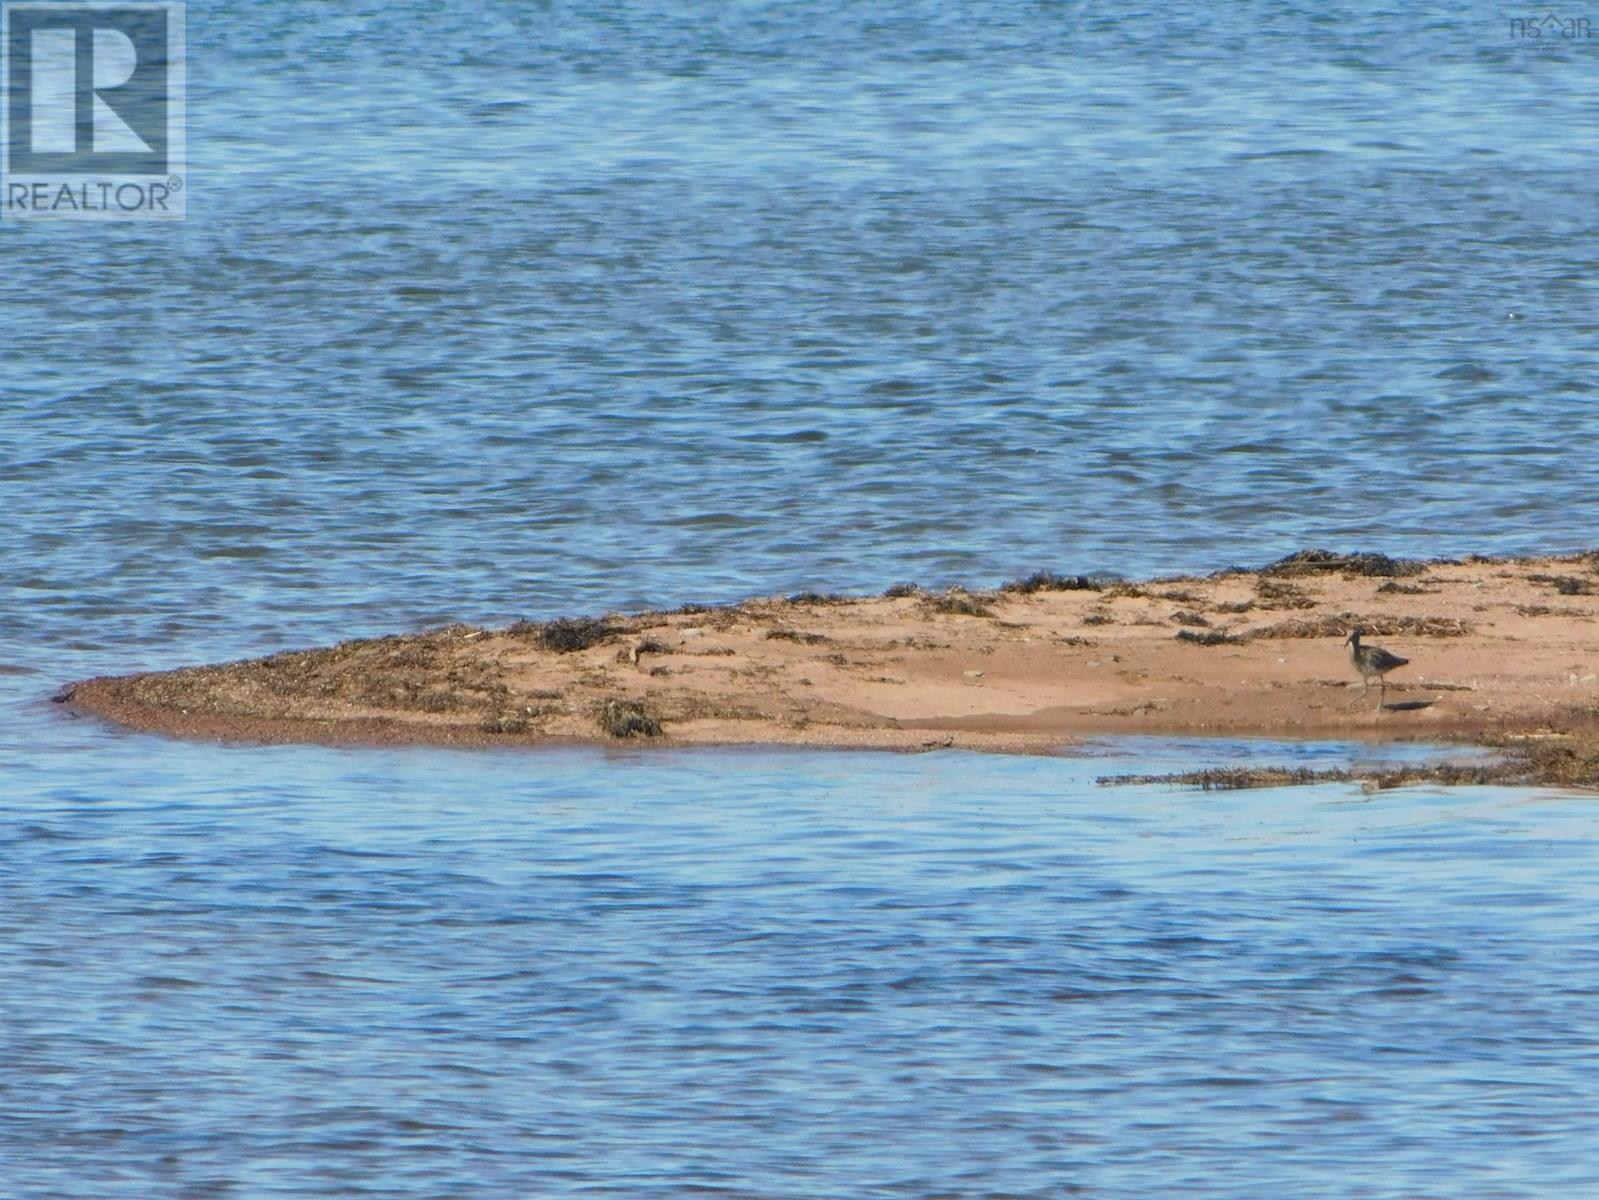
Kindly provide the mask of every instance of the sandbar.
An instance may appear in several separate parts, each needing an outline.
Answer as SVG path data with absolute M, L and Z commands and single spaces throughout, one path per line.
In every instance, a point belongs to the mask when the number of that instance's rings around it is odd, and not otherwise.
M 1133 582 L 1044 572 L 997 588 L 930 591 L 903 584 L 877 596 L 802 595 L 488 628 L 460 624 L 223 664 L 88 680 L 64 688 L 58 701 L 139 730 L 226 741 L 491 746 L 573 744 L 800 745 L 922 751 L 946 747 L 1012 753 L 1062 753 L 1085 735 L 1136 734 L 1444 740 L 1591 739 L 1599 722 L 1599 551 L 1544 557 L 1421 561 L 1305 550 L 1267 566 Z M 1354 628 L 1411 663 L 1391 674 L 1383 701 L 1353 673 L 1343 639 Z

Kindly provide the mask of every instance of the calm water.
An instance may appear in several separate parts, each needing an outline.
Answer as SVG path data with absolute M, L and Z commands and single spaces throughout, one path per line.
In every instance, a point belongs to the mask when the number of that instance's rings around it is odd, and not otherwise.
M 1228 796 L 1093 787 L 1106 762 L 776 754 L 482 755 L 222 749 L 165 743 L 67 719 L 45 699 L 64 680 L 424 626 L 787 591 L 995 581 L 1039 567 L 1138 574 L 1256 562 L 1310 544 L 1427 554 L 1571 548 L 1593 542 L 1598 42 L 1528 47 L 1489 6 L 1170 6 L 1109 12 L 1049 3 L 720 4 L 234 3 L 190 7 L 190 220 L 181 227 L 6 224 L 0 242 L 0 1187 L 5 1200 L 168 1196 L 1061 1196 L 1573 1196 L 1599 1187 L 1593 802 L 1549 793 L 1308 790 Z M 1228 753 L 1339 758 L 1351 751 L 1128 743 L 1113 769 L 1152 770 Z
M 1 925 L 7 1027 L 4 1140 L 13 1155 L 8 1195 L 759 1196 L 1576 1196 L 1598 1189 L 1599 1059 L 1599 809 L 1590 798 L 1414 790 L 1370 799 L 1343 787 L 1200 797 L 1167 789 L 1095 790 L 1104 761 L 740 753 L 480 755 L 188 750 L 126 783 L 115 756 L 36 755 L 0 849 L 11 873 Z M 1155 747 L 1136 762 L 1180 760 L 1193 749 Z

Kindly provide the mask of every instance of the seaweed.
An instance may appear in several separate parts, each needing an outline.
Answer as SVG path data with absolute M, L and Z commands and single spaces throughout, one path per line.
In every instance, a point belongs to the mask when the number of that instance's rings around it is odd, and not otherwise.
M 604 642 L 624 631 L 622 627 L 602 619 L 579 617 L 555 619 L 537 627 L 536 638 L 545 649 L 558 653 L 570 653 L 587 649 Z
M 1178 631 L 1175 636 L 1176 640 L 1207 646 L 1230 644 L 1240 644 L 1244 639 L 1223 630 L 1209 629 L 1199 632 L 1186 628 Z
M 1316 602 L 1305 590 L 1290 583 L 1263 575 L 1256 580 L 1256 602 L 1259 607 L 1266 610 L 1305 609 L 1314 607 Z
M 824 643 L 830 640 L 827 636 L 818 633 L 799 631 L 783 628 L 770 629 L 766 634 L 767 640 L 780 640 L 811 645 Z
M 503 713 L 485 717 L 478 727 L 485 733 L 515 735 L 524 733 L 530 728 L 527 713 Z
M 1526 577 L 1531 582 L 1547 584 L 1561 595 L 1588 595 L 1594 592 L 1592 580 L 1574 576 L 1563 576 L 1544 574 L 1531 574 Z
M 1416 595 L 1434 594 L 1436 590 L 1417 585 L 1402 584 L 1393 579 L 1389 579 L 1375 589 L 1377 595 L 1389 594 Z
M 612 699 L 604 702 L 597 713 L 596 718 L 601 729 L 611 736 L 620 739 L 627 739 L 635 737 L 660 737 L 663 731 L 660 721 L 650 714 L 642 702 L 625 699 Z
M 1100 590 L 1103 584 L 1086 575 L 1062 575 L 1052 572 L 1039 570 L 1021 579 L 1009 581 L 1001 585 L 1000 592 L 1015 594 L 1032 594 L 1043 591 Z
M 1317 769 L 1269 766 L 1211 768 L 1161 774 L 1136 774 L 1104 776 L 1095 779 L 1100 786 L 1116 786 L 1162 784 L 1196 787 L 1204 791 L 1295 786 L 1331 782 L 1348 782 L 1354 778 L 1350 771 L 1340 768 Z
M 1253 631 L 1252 636 L 1261 639 L 1286 639 L 1335 637 L 1344 638 L 1357 627 L 1367 636 L 1418 636 L 1448 638 L 1468 636 L 1474 632 L 1474 626 L 1457 618 L 1413 616 L 1343 614 L 1292 618 Z
M 1427 564 L 1419 560 L 1393 558 L 1385 554 L 1364 552 L 1341 554 L 1321 549 L 1305 549 L 1283 557 L 1260 569 L 1261 575 L 1302 575 L 1335 572 L 1359 576 L 1383 576 L 1390 577 L 1418 575 L 1426 569 Z
M 1369 790 L 1384 790 L 1429 782 L 1446 786 L 1529 785 L 1599 788 L 1599 734 L 1587 729 L 1579 733 L 1544 735 L 1503 735 L 1485 738 L 1485 743 L 1502 751 L 1502 757 L 1464 764 L 1447 762 L 1354 770 L 1346 768 L 1319 769 L 1277 766 L 1211 768 L 1157 775 L 1102 776 L 1095 781 L 1104 786 L 1162 784 L 1195 787 L 1208 791 L 1356 781 Z
M 848 598 L 835 593 L 821 593 L 813 591 L 805 591 L 788 597 L 787 602 L 792 605 L 815 606 L 823 606 L 844 604 L 848 602 Z
M 993 617 L 993 611 L 979 599 L 959 588 L 952 588 L 940 595 L 926 598 L 923 603 L 930 612 L 981 617 Z

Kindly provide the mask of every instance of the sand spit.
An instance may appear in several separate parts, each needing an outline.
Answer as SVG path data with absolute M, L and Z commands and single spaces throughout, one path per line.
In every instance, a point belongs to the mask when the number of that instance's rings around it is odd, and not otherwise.
M 220 665 L 86 681 L 63 690 L 59 701 L 132 727 L 180 736 L 260 742 L 494 745 L 573 743 L 785 744 L 915 750 L 949 747 L 1019 753 L 1060 753 L 1080 734 L 1139 733 L 1470 740 L 1511 747 L 1536 745 L 1570 761 L 1564 772 L 1525 768 L 1540 778 L 1599 785 L 1599 757 L 1590 750 L 1599 722 L 1599 552 L 1544 558 L 1419 562 L 1309 550 L 1262 568 L 1133 583 L 1040 573 L 997 590 L 926 592 L 906 584 L 867 599 L 808 594 L 712 607 L 479 628 L 462 625 Z M 1386 707 L 1361 693 L 1341 640 L 1357 624 L 1373 640 L 1412 661 L 1389 678 Z

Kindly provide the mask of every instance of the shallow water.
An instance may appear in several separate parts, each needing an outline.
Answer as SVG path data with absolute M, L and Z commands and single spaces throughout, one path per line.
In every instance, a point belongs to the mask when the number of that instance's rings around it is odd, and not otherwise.
M 1096 774 L 1185 768 L 1221 755 L 1336 762 L 1363 749 L 1120 742 L 1082 760 L 766 753 L 476 755 L 208 747 L 164 742 L 67 719 L 46 699 L 63 681 L 426 626 L 904 581 L 990 583 L 1038 568 L 1142 574 L 1258 562 L 1309 544 L 1421 554 L 1560 549 L 1591 543 L 1593 366 L 1592 45 L 1517 44 L 1503 15 L 1472 10 L 1168 5 L 1155 14 L 1020 2 L 791 7 L 349 4 L 290 2 L 190 10 L 190 221 L 179 227 L 6 225 L 0 352 L 0 1195 L 28 1200 L 125 1196 L 1020 1195 L 1570 1196 L 1593 1190 L 1595 994 L 1592 801 L 1538 792 L 1316 789 L 1229 795 L 1095 788 Z
M 1 924 L 11 1195 L 548 1195 L 1341 1195 L 1579 1195 L 1599 1184 L 1590 1138 L 1595 1111 L 1599 811 L 1589 797 L 1419 790 L 1369 797 L 1347 787 L 1201 795 L 1160 788 L 1097 790 L 1088 781 L 1108 761 L 768 752 L 477 754 L 191 749 L 129 790 L 104 758 L 39 764 L 54 783 L 13 809 L 2 853 L 12 876 Z M 1187 758 L 1192 748 L 1144 745 L 1138 763 Z
M 626 6 L 361 5 L 344 13 L 294 2 L 211 5 L 193 21 L 190 220 L 180 227 L 15 226 L 6 233 L 6 504 L 34 560 L 3 585 L 89 623 L 145 605 L 167 645 L 218 624 L 263 642 L 331 613 L 364 629 L 406 620 L 704 600 L 765 591 L 993 581 L 1043 567 L 1139 574 L 1255 562 L 1311 544 L 1437 554 L 1573 547 L 1588 540 L 1599 474 L 1590 443 L 1595 333 L 1590 84 L 1599 44 L 1526 49 L 1498 14 L 1351 5 L 1258 12 L 1179 3 L 1142 16 L 1023 2 L 857 5 L 829 18 L 804 7 L 733 4 L 716 17 L 668 0 Z

